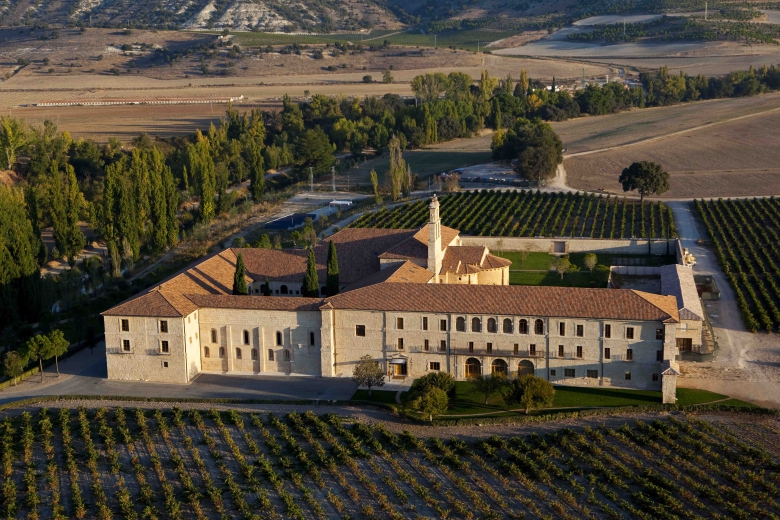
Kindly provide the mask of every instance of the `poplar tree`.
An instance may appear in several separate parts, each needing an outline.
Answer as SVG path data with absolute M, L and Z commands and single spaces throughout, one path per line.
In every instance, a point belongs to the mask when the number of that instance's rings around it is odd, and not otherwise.
M 306 297 L 319 297 L 319 283 L 315 257 L 313 247 L 308 250 L 309 251 L 307 267 L 304 277 L 302 295 Z
M 329 243 L 329 247 L 327 261 L 326 296 L 332 296 L 338 294 L 339 290 L 339 271 L 336 248 L 332 239 Z
M 119 249 L 119 229 L 117 223 L 119 212 L 120 181 L 119 174 L 122 170 L 122 161 L 107 166 L 104 178 L 104 190 L 102 204 L 99 211 L 100 228 L 106 242 L 111 264 L 111 272 L 112 276 L 117 277 L 121 275 L 121 255 Z
M 250 168 L 250 191 L 253 199 L 256 203 L 261 200 L 265 192 L 265 175 L 264 162 L 262 152 L 262 145 L 251 139 L 247 139 L 244 145 L 244 152 Z
M 37 255 L 38 265 L 42 265 L 46 262 L 48 255 L 48 251 L 42 239 L 40 225 L 40 217 L 38 207 L 37 195 L 32 187 L 28 187 L 25 191 L 25 200 L 27 211 L 27 215 L 31 225 L 33 234 L 37 242 Z
M 79 227 L 79 216 L 81 204 L 81 196 L 73 167 L 67 164 L 65 174 L 60 173 L 56 161 L 52 165 L 50 184 L 50 197 L 51 205 L 50 210 L 54 231 L 55 241 L 60 252 L 67 258 L 70 265 L 74 265 L 76 257 L 85 246 L 86 240 Z
M 199 190 L 200 203 L 199 210 L 199 221 L 202 223 L 207 223 L 211 221 L 215 215 L 216 177 L 214 162 L 210 152 L 209 140 L 198 131 L 196 132 L 197 142 L 195 145 L 189 145 L 188 151 L 189 159 L 189 170 L 198 186 Z
M 176 182 L 170 167 L 165 166 L 162 180 L 166 198 L 167 228 L 167 246 L 175 246 L 178 242 L 179 225 L 177 218 L 180 199 L 180 195 L 177 187 Z
M 159 253 L 165 249 L 168 243 L 168 227 L 167 223 L 168 211 L 165 191 L 162 178 L 162 172 L 158 171 L 151 171 L 149 176 L 151 187 L 150 193 L 151 195 L 150 213 L 151 227 L 151 247 L 154 252 Z
M 248 289 L 246 281 L 246 271 L 242 254 L 238 253 L 233 285 L 233 295 L 248 295 Z

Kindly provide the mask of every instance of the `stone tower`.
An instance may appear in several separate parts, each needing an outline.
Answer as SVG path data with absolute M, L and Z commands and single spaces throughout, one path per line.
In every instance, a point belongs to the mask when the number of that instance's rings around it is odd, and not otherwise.
M 441 239 L 441 221 L 439 213 L 439 202 L 435 194 L 429 205 L 429 212 L 430 216 L 428 225 L 429 229 L 428 250 L 428 270 L 438 275 L 441 270 L 443 254 Z

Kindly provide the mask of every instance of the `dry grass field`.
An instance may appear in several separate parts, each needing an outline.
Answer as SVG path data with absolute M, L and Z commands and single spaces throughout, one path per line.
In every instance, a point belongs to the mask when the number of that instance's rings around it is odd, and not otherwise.
M 780 194 L 780 149 L 778 145 L 777 130 L 780 126 L 780 111 L 738 119 L 696 130 L 687 131 L 659 140 L 571 158 L 565 161 L 568 183 L 572 187 L 590 190 L 604 190 L 615 193 L 623 193 L 618 178 L 622 169 L 635 161 L 646 160 L 661 164 L 670 174 L 671 189 L 662 197 L 669 198 L 713 197 L 730 197 Z M 700 116 L 706 119 L 710 114 L 702 108 Z

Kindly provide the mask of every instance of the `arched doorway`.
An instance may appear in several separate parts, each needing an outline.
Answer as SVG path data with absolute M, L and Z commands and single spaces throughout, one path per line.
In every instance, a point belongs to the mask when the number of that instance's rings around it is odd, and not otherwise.
M 508 367 L 507 362 L 501 359 L 497 359 L 492 362 L 491 369 L 491 374 L 494 376 L 499 376 L 508 377 Z
M 479 360 L 475 358 L 467 358 L 465 366 L 465 374 L 466 378 L 474 378 L 478 377 L 482 375 L 481 364 Z
M 288 294 L 289 292 L 288 288 L 286 285 L 282 285 L 280 288 L 280 293 L 283 294 Z
M 533 362 L 526 360 L 521 360 L 518 366 L 518 376 L 530 375 L 534 375 L 535 371 Z

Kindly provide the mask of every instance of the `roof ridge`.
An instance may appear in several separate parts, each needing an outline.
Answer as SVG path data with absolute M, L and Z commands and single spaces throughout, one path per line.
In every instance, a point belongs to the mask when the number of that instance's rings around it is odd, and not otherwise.
M 185 315 L 181 313 L 181 312 L 176 306 L 162 291 L 162 286 L 160 286 L 149 292 L 155 292 L 159 293 L 160 296 L 178 312 L 183 316 Z M 185 295 L 183 293 L 181 296 L 187 299 L 192 302 L 195 306 L 199 308 L 196 304 Z

